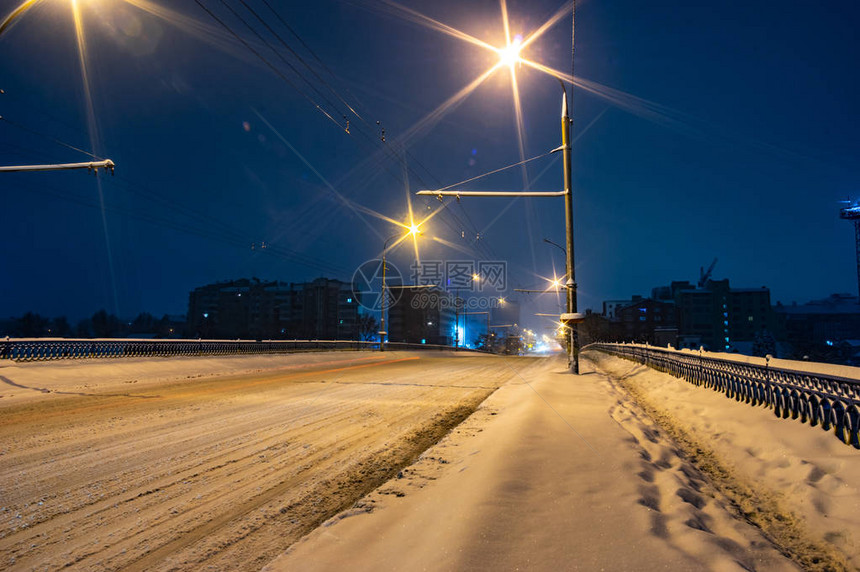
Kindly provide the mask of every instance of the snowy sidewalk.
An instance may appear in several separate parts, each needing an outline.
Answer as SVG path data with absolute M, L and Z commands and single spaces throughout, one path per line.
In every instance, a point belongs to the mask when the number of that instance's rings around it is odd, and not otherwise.
M 472 417 L 406 471 L 364 499 L 357 508 L 337 516 L 303 539 L 265 569 L 270 570 L 514 570 L 702 570 L 796 570 L 752 526 L 734 519 L 709 492 L 698 472 L 676 454 L 672 446 L 651 432 L 627 397 L 598 373 L 567 374 L 562 360 L 552 360 L 547 367 L 497 391 Z

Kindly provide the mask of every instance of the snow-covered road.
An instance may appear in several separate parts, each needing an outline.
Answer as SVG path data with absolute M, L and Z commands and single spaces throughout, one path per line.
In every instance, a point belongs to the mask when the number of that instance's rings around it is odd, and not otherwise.
M 497 387 L 516 375 L 506 361 L 492 356 L 390 352 L 373 354 L 340 352 L 222 359 L 194 358 L 12 364 L 0 370 L 0 568 L 13 569 L 194 569 L 257 570 L 310 530 L 387 480 L 468 415 Z M 542 367 L 543 361 L 518 360 L 518 368 Z

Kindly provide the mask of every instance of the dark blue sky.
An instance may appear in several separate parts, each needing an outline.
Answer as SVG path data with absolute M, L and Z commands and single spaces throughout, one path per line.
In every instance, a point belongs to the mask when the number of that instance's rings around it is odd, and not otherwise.
M 56 141 L 116 162 L 115 177 L 80 172 L 0 174 L 3 248 L 0 317 L 32 311 L 78 319 L 102 308 L 120 315 L 185 313 L 189 290 L 209 282 L 242 277 L 299 281 L 325 276 L 349 280 L 355 267 L 380 253 L 383 241 L 399 228 L 362 211 L 362 207 L 402 221 L 408 216 L 404 165 L 417 218 L 440 207 L 439 201 L 414 197 L 415 190 L 445 186 L 520 161 L 509 72 L 503 68 L 439 120 L 415 132 L 415 125 L 498 60 L 495 54 L 407 19 L 405 10 L 380 2 L 290 2 L 253 0 L 245 0 L 314 71 L 307 69 L 237 0 L 227 1 L 301 73 L 299 77 L 217 0 L 199 1 L 278 69 L 280 77 L 193 1 L 163 12 L 164 0 L 107 3 L 80 0 L 93 114 L 89 121 L 70 3 L 42 0 L 0 37 L 0 165 L 86 161 L 89 157 Z M 574 177 L 577 273 L 581 309 L 642 293 L 673 280 L 697 280 L 700 267 L 720 258 L 713 275 L 739 287 L 769 286 L 773 301 L 800 302 L 857 289 L 853 227 L 838 218 L 839 200 L 858 196 L 860 127 L 857 108 L 860 9 L 855 2 L 687 1 L 581 0 L 577 3 L 576 74 L 599 93 L 574 89 Z M 507 260 L 509 288 L 534 288 L 563 264 L 561 253 L 541 240 L 565 241 L 562 199 L 519 200 L 463 198 L 427 223 L 420 253 L 424 260 Z M 525 131 L 525 158 L 542 155 L 560 144 L 561 89 L 557 80 L 521 64 L 517 71 Z M 496 46 L 504 43 L 499 2 L 432 0 L 400 4 Z M 525 57 L 570 74 L 570 16 L 566 16 L 525 50 Z M 561 2 L 508 2 L 512 33 L 527 36 L 565 5 Z M 561 190 L 561 163 L 554 155 L 528 163 L 528 180 L 534 190 Z M 524 184 L 521 168 L 469 183 L 469 189 L 520 190 Z M 523 308 L 525 324 L 540 324 L 526 314 L 557 310 L 553 296 Z M 404 246 L 391 256 L 407 274 L 412 251 Z M 3 0 L 1 14 L 11 13 L 17 3 Z

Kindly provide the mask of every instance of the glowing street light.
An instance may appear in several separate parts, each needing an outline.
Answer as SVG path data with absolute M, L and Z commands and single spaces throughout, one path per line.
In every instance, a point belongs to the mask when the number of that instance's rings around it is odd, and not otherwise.
M 411 237 L 415 239 L 421 234 L 420 227 L 420 223 L 416 224 L 413 220 L 409 225 L 401 225 L 408 231 L 405 233 L 396 233 L 385 240 L 383 244 L 382 259 L 382 278 L 381 301 L 381 312 L 380 329 L 379 333 L 380 337 L 380 351 L 384 351 L 385 337 L 387 333 L 385 324 L 386 322 L 387 298 L 386 277 L 387 270 L 386 255 L 389 248 L 389 243 L 395 239 L 400 239 L 392 245 L 392 248 L 407 238 Z
M 505 47 L 497 50 L 500 58 L 500 64 L 508 67 L 512 69 L 515 65 L 522 62 L 520 55 L 522 48 L 522 37 L 518 34 L 512 42 L 511 42 Z

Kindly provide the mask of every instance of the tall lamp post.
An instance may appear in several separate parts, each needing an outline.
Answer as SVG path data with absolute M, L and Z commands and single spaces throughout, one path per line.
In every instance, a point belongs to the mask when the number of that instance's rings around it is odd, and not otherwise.
M 382 277 L 381 300 L 381 312 L 380 329 L 379 333 L 380 337 L 380 351 L 384 351 L 385 337 L 387 335 L 386 326 L 387 295 L 386 280 L 387 267 L 386 260 L 386 256 L 389 242 L 396 238 L 403 238 L 410 235 L 414 236 L 420 234 L 418 226 L 414 224 L 408 227 L 408 231 L 405 236 L 401 233 L 394 234 L 384 241 L 382 255 Z
M 379 333 L 380 337 L 380 351 L 384 351 L 385 343 L 385 336 L 387 335 L 386 326 L 387 295 L 386 288 L 386 274 L 387 270 L 386 259 L 386 255 L 388 248 L 388 243 L 392 240 L 401 236 L 400 233 L 393 235 L 384 241 L 382 255 L 382 277 L 381 300 L 381 324 Z

